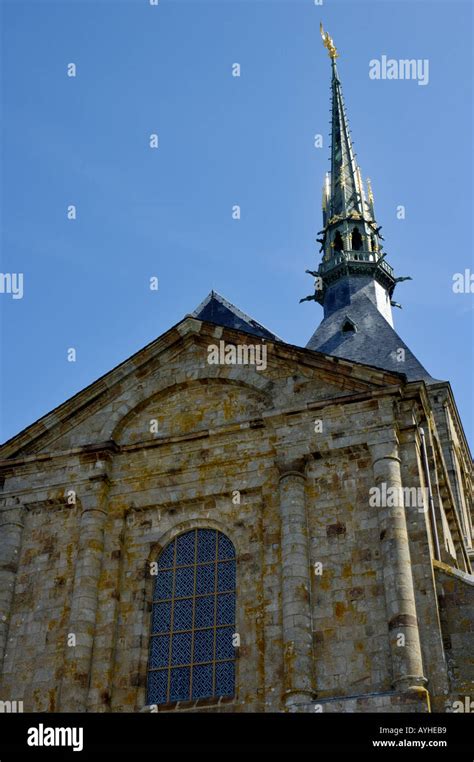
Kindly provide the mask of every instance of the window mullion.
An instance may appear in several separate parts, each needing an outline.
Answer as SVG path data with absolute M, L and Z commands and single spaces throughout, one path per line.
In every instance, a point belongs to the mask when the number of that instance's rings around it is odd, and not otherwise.
M 197 564 L 197 554 L 198 534 L 198 530 L 195 528 L 194 561 L 193 590 L 192 600 L 191 641 L 190 673 L 190 688 L 189 697 L 191 700 L 193 693 L 192 694 L 193 687 L 193 675 L 194 653 L 195 623 L 196 592 Z
M 215 552 L 214 575 L 214 610 L 213 633 L 213 653 L 212 676 L 212 695 L 216 696 L 216 653 L 217 623 L 217 609 L 218 597 L 217 593 L 218 589 L 218 560 L 219 534 L 216 530 L 215 537 Z
M 177 538 L 174 539 L 173 558 L 173 572 L 171 596 L 170 609 L 170 617 L 169 640 L 168 663 L 167 686 L 167 692 L 166 697 L 167 701 L 170 701 L 170 686 L 171 680 L 172 658 L 173 629 L 174 611 L 174 605 L 176 584 L 177 550 Z

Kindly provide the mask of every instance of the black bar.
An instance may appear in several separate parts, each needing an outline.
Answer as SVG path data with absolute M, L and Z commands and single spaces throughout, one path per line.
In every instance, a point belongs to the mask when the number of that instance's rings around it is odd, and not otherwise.
M 0 714 L 0 762 L 12 762 L 25 757 L 33 759 L 94 759 L 99 756 L 107 762 L 109 756 L 142 752 L 152 755 L 152 760 L 159 759 L 165 748 L 216 747 L 229 750 L 235 747 L 253 749 L 261 747 L 304 747 L 310 752 L 336 752 L 380 756 L 413 753 L 421 760 L 457 755 L 458 762 L 472 762 L 474 746 L 472 741 L 473 717 L 470 713 L 425 714 L 400 713 L 394 714 L 306 714 L 178 713 L 159 712 L 144 714 L 121 714 L 117 713 L 95 714 Z M 70 746 L 49 746 L 48 740 L 68 741 Z M 72 729 L 63 738 L 50 728 Z M 27 738 L 43 741 L 43 746 L 28 745 Z M 80 747 L 80 728 L 83 732 L 81 750 L 73 751 L 73 745 Z M 42 726 L 42 736 L 37 735 Z M 76 727 L 76 736 L 71 734 Z

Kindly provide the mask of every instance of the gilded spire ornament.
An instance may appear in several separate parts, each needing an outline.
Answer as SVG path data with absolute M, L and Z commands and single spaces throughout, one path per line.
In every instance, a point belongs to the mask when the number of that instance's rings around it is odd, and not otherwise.
M 336 59 L 339 55 L 333 41 L 328 32 L 325 32 L 323 28 L 322 22 L 320 22 L 320 31 L 324 46 L 328 49 L 328 54 L 331 59 Z

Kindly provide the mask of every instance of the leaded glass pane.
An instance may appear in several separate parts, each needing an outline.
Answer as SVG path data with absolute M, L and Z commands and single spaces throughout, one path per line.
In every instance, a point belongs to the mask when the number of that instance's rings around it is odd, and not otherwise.
M 192 699 L 202 698 L 213 696 L 213 664 L 197 666 L 193 667 L 193 676 Z
M 180 633 L 172 636 L 172 664 L 175 665 L 189 664 L 191 661 L 191 651 L 192 633 Z
M 233 695 L 234 691 L 235 677 L 235 666 L 233 661 L 221 663 L 216 664 L 216 681 L 215 696 L 226 696 Z
M 149 704 L 161 704 L 166 703 L 167 699 L 168 670 L 160 670 L 158 671 L 149 671 L 147 685 L 147 700 Z
M 167 568 L 173 566 L 174 551 L 174 547 L 175 541 L 171 541 L 162 552 L 159 558 L 158 567 L 161 568 Z
M 188 667 L 177 668 L 171 669 L 170 691 L 169 701 L 188 700 L 190 697 L 190 668 Z
M 218 557 L 220 560 L 225 559 L 230 559 L 235 557 L 235 552 L 234 547 L 232 543 L 226 536 L 221 533 L 218 533 Z
M 224 628 L 218 628 L 216 636 L 216 660 L 229 659 L 233 659 L 235 656 L 235 650 L 232 643 L 233 635 L 233 627 L 228 627 Z
M 151 638 L 150 661 L 150 667 L 162 667 L 168 665 L 169 655 L 169 636 L 154 636 Z
M 195 558 L 195 532 L 189 532 L 182 535 L 177 538 L 176 563 L 179 566 L 183 565 L 194 564 Z
M 171 598 L 172 594 L 173 575 L 173 571 L 162 571 L 160 569 L 155 581 L 154 600 L 161 599 Z
M 196 583 L 196 591 L 198 594 L 209 593 L 213 593 L 215 588 L 215 565 L 214 563 L 197 566 Z
M 171 601 L 163 603 L 153 603 L 152 622 L 152 633 L 167 632 L 170 630 L 171 622 Z
M 225 594 L 217 596 L 217 611 L 216 624 L 232 624 L 234 620 L 235 597 L 234 594 Z
M 217 588 L 219 592 L 234 590 L 236 585 L 235 562 L 231 561 L 229 562 L 219 563 L 217 567 L 218 583 Z
M 204 596 L 196 599 L 195 604 L 195 612 L 194 625 L 196 628 L 214 626 L 214 620 L 215 596 Z
M 199 530 L 198 535 L 197 562 L 215 561 L 216 557 L 216 552 L 217 532 L 214 530 Z
M 209 662 L 213 660 L 214 634 L 214 629 L 207 629 L 209 630 L 196 631 L 194 635 L 194 663 L 205 662 Z
M 155 582 L 152 615 L 147 696 L 148 703 L 163 703 L 216 696 L 231 696 L 234 692 L 235 672 L 234 668 L 235 652 L 232 642 L 235 625 L 235 595 L 236 573 L 235 550 L 230 540 L 218 531 L 211 529 L 198 529 L 180 535 L 163 550 L 159 558 L 157 578 Z
M 193 598 L 187 598 L 189 599 L 175 600 L 173 619 L 173 630 L 188 630 L 192 629 L 193 607 Z
M 175 585 L 175 597 L 183 597 L 192 596 L 194 592 L 194 578 L 195 566 L 182 568 L 177 568 L 175 574 L 176 574 Z

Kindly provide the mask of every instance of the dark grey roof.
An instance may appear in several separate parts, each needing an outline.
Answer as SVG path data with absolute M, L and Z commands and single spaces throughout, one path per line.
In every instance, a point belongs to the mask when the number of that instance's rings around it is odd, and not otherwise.
M 352 303 L 333 312 L 323 320 L 307 344 L 307 348 L 349 360 L 404 374 L 409 381 L 422 380 L 428 384 L 436 382 L 426 370 L 369 298 L 364 295 Z M 343 332 L 342 327 L 347 317 L 354 324 L 357 330 Z M 396 359 L 401 356 L 400 349 L 404 349 L 404 360 Z
M 191 313 L 192 317 L 202 320 L 249 333 L 271 340 L 283 341 L 282 339 L 232 304 L 215 291 L 211 291 L 202 303 Z

